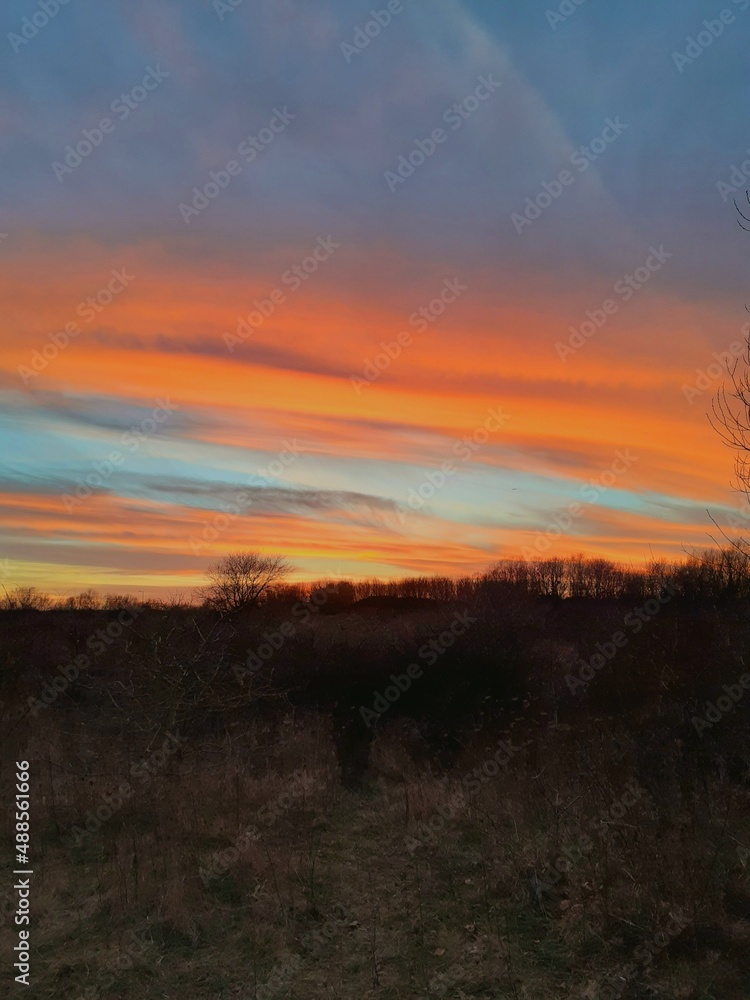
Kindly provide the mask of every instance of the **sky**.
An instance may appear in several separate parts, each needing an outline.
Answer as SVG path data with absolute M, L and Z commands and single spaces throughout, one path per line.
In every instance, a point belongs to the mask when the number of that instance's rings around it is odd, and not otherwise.
M 220 556 L 244 548 L 285 555 L 300 579 L 476 573 L 502 558 L 541 558 L 583 552 L 638 565 L 654 557 L 680 558 L 748 509 L 732 485 L 733 459 L 706 416 L 746 333 L 750 236 L 739 228 L 733 198 L 743 205 L 750 172 L 746 55 L 750 36 L 750 0 L 662 2 L 427 0 L 183 0 L 7 0 L 0 17 L 0 582 L 68 594 L 87 588 L 160 594 L 191 590 Z

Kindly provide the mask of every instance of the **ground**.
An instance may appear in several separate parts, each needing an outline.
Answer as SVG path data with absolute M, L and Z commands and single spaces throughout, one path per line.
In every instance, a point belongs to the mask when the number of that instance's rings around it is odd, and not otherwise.
M 503 739 L 512 752 L 496 755 L 498 734 L 476 733 L 449 774 L 438 774 L 422 753 L 419 737 L 405 722 L 383 730 L 376 740 L 367 782 L 358 792 L 342 789 L 332 747 L 329 718 L 311 711 L 288 712 L 274 725 L 252 721 L 233 733 L 182 741 L 85 724 L 73 713 L 48 714 L 29 742 L 33 796 L 33 996 L 161 999 L 290 997 L 388 1000 L 405 997 L 512 998 L 608 997 L 737 1000 L 750 995 L 749 922 L 740 915 L 750 898 L 746 848 L 750 843 L 749 790 L 714 772 L 706 780 L 685 776 L 638 751 L 635 734 L 608 717 L 591 718 L 585 729 L 552 723 L 529 742 L 523 719 Z M 7 956 L 16 933 L 7 919 L 2 926 L 3 953 Z M 92 820 L 107 795 L 114 812 L 97 826 Z M 3 885 L 10 885 L 10 858 L 4 867 Z M 110 797 L 125 782 L 128 795 Z

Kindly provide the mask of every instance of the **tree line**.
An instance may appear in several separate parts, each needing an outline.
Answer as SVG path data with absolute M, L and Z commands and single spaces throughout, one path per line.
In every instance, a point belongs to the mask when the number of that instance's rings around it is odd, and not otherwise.
M 452 602 L 486 597 L 499 601 L 506 599 L 583 599 L 598 600 L 643 599 L 660 594 L 668 584 L 679 597 L 700 602 L 750 599 L 750 555 L 744 549 L 733 545 L 722 548 L 708 549 L 691 554 L 684 560 L 654 560 L 640 567 L 579 555 L 538 560 L 508 559 L 498 561 L 483 573 L 454 577 L 439 575 L 422 575 L 389 580 L 374 578 L 356 580 L 329 578 L 306 582 L 286 582 L 293 568 L 284 558 L 252 552 L 230 553 L 208 569 L 206 585 L 187 596 L 181 593 L 170 598 L 139 598 L 126 594 L 100 594 L 92 589 L 57 599 L 37 588 L 19 586 L 4 592 L 0 602 L 0 610 L 65 610 L 78 611 L 111 610 L 139 606 L 156 608 L 206 607 L 223 613 L 262 606 L 276 606 L 310 600 L 315 593 L 326 591 L 328 610 L 344 609 L 366 598 L 406 598 Z

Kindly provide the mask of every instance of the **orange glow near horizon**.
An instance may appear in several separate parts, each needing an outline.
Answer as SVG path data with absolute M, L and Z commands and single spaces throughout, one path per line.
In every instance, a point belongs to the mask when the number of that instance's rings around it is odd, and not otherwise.
M 269 296 L 276 267 L 256 278 L 183 264 L 166 269 L 155 245 L 101 254 L 101 282 L 123 266 L 135 276 L 130 286 L 89 323 L 36 374 L 29 375 L 32 353 L 76 315 L 77 304 L 93 293 L 89 245 L 77 245 L 40 302 L 22 255 L 0 280 L 0 302 L 4 315 L 0 355 L 7 391 L 44 434 L 62 420 L 62 442 L 84 478 L 90 465 L 120 447 L 121 434 L 98 415 L 81 417 L 81 409 L 107 398 L 146 419 L 160 401 L 170 401 L 176 415 L 160 435 L 146 436 L 132 456 L 123 451 L 122 467 L 70 513 L 61 498 L 75 486 L 75 474 L 45 489 L 0 492 L 0 509 L 7 532 L 28 539 L 27 553 L 12 560 L 19 578 L 62 592 L 80 568 L 80 590 L 93 582 L 107 590 L 197 586 L 208 562 L 238 547 L 283 553 L 298 567 L 297 578 L 313 579 L 344 565 L 353 576 L 477 573 L 498 558 L 517 556 L 548 528 L 552 516 L 575 500 L 584 485 L 606 473 L 620 450 L 635 458 L 601 503 L 588 504 L 570 532 L 557 539 L 548 554 L 591 553 L 640 564 L 656 553 L 678 558 L 689 547 L 710 544 L 710 520 L 699 513 L 707 505 L 739 507 L 728 488 L 732 460 L 705 419 L 710 391 L 691 406 L 683 390 L 697 374 L 666 351 L 660 367 L 638 351 L 656 331 L 667 342 L 690 336 L 697 345 L 717 310 L 687 311 L 665 296 L 633 311 L 625 345 L 620 331 L 604 330 L 563 363 L 555 351 L 579 311 L 562 294 L 558 302 L 498 304 L 477 278 L 478 293 L 418 333 L 408 318 L 432 293 L 408 295 L 408 288 L 394 287 L 390 298 L 358 299 L 334 283 L 292 294 L 247 341 L 229 351 L 223 341 L 255 299 Z M 292 442 L 301 454 L 268 483 L 269 493 L 196 550 L 191 541 L 223 511 L 217 496 L 253 481 Z M 448 461 L 454 469 L 445 488 L 414 513 L 408 499 Z M 362 373 L 403 330 L 413 339 L 370 383 Z M 506 418 L 465 458 L 459 442 L 479 436 L 490 412 Z M 207 490 L 185 497 L 185 480 L 204 476 Z M 667 499 L 683 516 L 655 516 Z M 156 469 L 165 472 L 164 497 L 155 492 Z M 739 339 L 739 331 L 725 318 L 729 338 Z M 40 245 L 31 239 L 27 254 L 40 254 Z

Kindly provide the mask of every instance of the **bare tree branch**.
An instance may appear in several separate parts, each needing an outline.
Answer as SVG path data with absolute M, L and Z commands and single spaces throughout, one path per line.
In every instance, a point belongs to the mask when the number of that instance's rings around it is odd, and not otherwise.
M 284 578 L 293 568 L 284 558 L 276 556 L 264 556 L 256 552 L 240 552 L 227 555 L 209 569 L 207 574 L 209 582 L 199 592 L 205 603 L 221 611 L 227 612 L 258 605 L 273 585 Z

